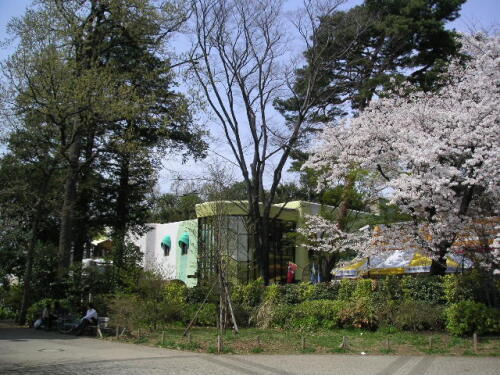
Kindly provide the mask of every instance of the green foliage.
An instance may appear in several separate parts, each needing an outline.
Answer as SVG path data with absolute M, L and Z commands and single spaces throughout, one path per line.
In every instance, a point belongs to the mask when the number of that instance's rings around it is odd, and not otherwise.
M 108 314 L 114 326 L 124 327 L 131 331 L 139 327 L 140 325 L 141 315 L 142 311 L 140 302 L 136 295 L 126 294 L 116 294 L 110 301 Z
M 339 283 L 319 283 L 315 284 L 311 294 L 308 300 L 321 300 L 325 299 L 330 300 L 336 300 L 338 296 Z
M 298 286 L 298 284 L 287 284 L 283 287 L 284 289 L 283 302 L 289 304 L 297 304 L 301 302 L 301 295 Z
M 472 292 L 461 280 L 462 277 L 459 275 L 450 274 L 443 277 L 443 285 L 444 297 L 446 301 L 449 305 L 461 302 L 473 299 Z
M 234 302 L 243 306 L 243 307 L 250 308 L 256 307 L 262 302 L 265 288 L 264 283 L 262 278 L 258 278 L 257 280 L 253 280 L 246 284 L 239 284 L 233 287 L 232 294 L 232 298 Z
M 447 331 L 454 335 L 469 335 L 475 332 L 479 334 L 492 333 L 496 333 L 500 332 L 500 311 L 497 309 L 489 308 L 485 305 L 481 303 L 470 301 L 463 301 L 449 305 L 445 312 L 446 318 L 446 327 Z
M 394 326 L 401 330 L 417 331 L 422 330 L 441 330 L 444 326 L 443 306 L 436 306 L 424 301 L 419 301 L 407 300 L 396 306 L 396 311 L 394 319 Z
M 23 291 L 21 285 L 12 285 L 7 288 L 1 288 L 1 295 L 0 306 L 8 310 L 13 311 L 18 311 L 19 307 L 21 303 Z
M 315 285 L 308 282 L 303 282 L 305 283 L 299 283 L 297 287 L 298 289 L 299 298 L 301 302 L 310 300 L 314 293 L 314 291 L 316 287 Z
M 352 297 L 356 288 L 356 281 L 349 279 L 342 279 L 339 284 L 338 293 L 338 299 L 343 301 L 347 301 L 351 300 Z
M 291 317 L 293 312 L 294 306 L 288 304 L 282 303 L 276 303 L 270 300 L 260 305 L 256 312 L 255 317 L 255 322 L 257 327 L 264 328 L 285 328 Z
M 0 320 L 9 320 L 14 319 L 16 315 L 14 311 L 9 308 L 4 306 L 0 306 Z
M 186 297 L 187 292 L 185 287 L 182 283 L 176 282 L 167 282 L 159 275 L 150 271 L 144 271 L 140 276 L 136 284 L 128 286 L 127 293 L 118 294 L 110 299 L 109 304 L 110 315 L 111 315 L 124 326 L 132 329 L 144 327 L 154 329 L 171 322 L 180 320 L 185 306 Z
M 205 299 L 208 294 L 207 302 L 217 303 L 218 299 L 217 294 L 212 291 L 211 293 L 209 285 L 198 285 L 194 287 L 187 289 L 186 297 L 186 301 L 188 304 L 195 303 L 202 303 Z
M 444 276 L 443 288 L 444 292 L 444 298 L 448 304 L 457 303 L 463 301 L 471 300 L 483 303 L 491 307 L 500 307 L 500 289 L 498 285 L 499 281 L 492 274 L 480 269 L 474 269 L 463 274 L 451 275 Z
M 174 305 L 182 305 L 186 303 L 187 299 L 187 293 L 188 289 L 184 283 L 176 281 L 170 281 L 165 284 L 164 289 L 164 296 L 166 300 L 170 303 Z
M 195 325 L 202 326 L 215 326 L 217 323 L 217 308 L 216 304 L 212 303 L 206 303 L 201 309 L 198 314 L 194 322 Z M 189 323 L 195 316 L 195 315 L 200 308 L 202 304 L 188 304 L 183 307 L 182 314 L 182 319 L 184 323 Z
M 306 51 L 307 65 L 299 70 L 296 87 L 300 95 L 306 93 L 309 74 L 312 69 L 319 77 L 312 90 L 313 105 L 318 109 L 311 114 L 311 121 L 329 121 L 333 118 L 345 114 L 340 104 L 348 100 L 351 109 L 363 110 L 375 95 L 382 96 L 385 90 L 407 80 L 415 83 L 427 91 L 435 86 L 438 73 L 444 70 L 442 64 L 452 56 L 457 55 L 459 44 L 453 31 L 446 30 L 445 23 L 458 17 L 458 12 L 464 0 L 443 0 L 435 1 L 409 0 L 405 1 L 379 0 L 365 0 L 361 5 L 353 7 L 346 11 L 336 12 L 328 17 L 323 17 L 317 33 L 317 44 Z M 295 98 L 288 101 L 278 101 L 277 108 L 291 116 L 287 111 L 294 113 L 302 102 Z M 377 53 L 366 53 L 367 49 Z M 354 77 L 352 71 L 358 72 Z
M 342 307 L 339 312 L 340 324 L 344 327 L 350 327 L 371 329 L 375 329 L 378 325 L 378 314 L 377 316 L 376 306 L 371 298 L 367 297 L 360 297 L 360 298 L 347 301 L 343 301 Z
M 365 298 L 370 299 L 373 297 L 373 291 L 375 288 L 376 282 L 375 280 L 365 279 L 359 279 L 355 284 L 355 289 L 353 293 L 352 294 L 352 298 L 356 300 L 359 299 Z
M 379 283 L 379 287 L 377 292 L 379 300 L 386 301 L 390 301 L 399 300 L 403 298 L 403 293 L 401 287 L 401 277 L 389 275 L 384 278 L 382 282 Z
M 401 283 L 401 288 L 404 300 L 424 301 L 430 304 L 437 304 L 442 303 L 444 298 L 443 283 L 440 276 L 428 277 L 430 276 L 412 276 L 408 275 L 400 279 Z
M 265 303 L 268 302 L 273 303 L 277 303 L 281 300 L 282 296 L 283 289 L 277 284 L 271 284 L 265 288 L 264 293 L 263 299 Z
M 312 301 L 306 301 L 296 306 L 293 310 L 291 318 L 287 323 L 290 328 L 309 329 L 317 329 L 319 328 L 330 329 L 338 327 L 340 322 L 339 314 L 342 309 L 344 304 L 342 301 L 320 300 L 316 300 Z
M 59 300 L 48 298 L 38 301 L 30 306 L 27 311 L 27 322 L 31 325 L 36 320 L 41 317 L 43 310 L 47 304 L 53 310 L 54 306 L 56 302 L 59 302 L 60 306 L 67 311 L 71 311 L 71 305 L 69 301 L 65 299 Z
M 149 220 L 152 222 L 165 223 L 187 220 L 196 218 L 195 205 L 202 202 L 201 198 L 196 194 L 188 194 L 180 196 L 167 193 L 153 199 Z

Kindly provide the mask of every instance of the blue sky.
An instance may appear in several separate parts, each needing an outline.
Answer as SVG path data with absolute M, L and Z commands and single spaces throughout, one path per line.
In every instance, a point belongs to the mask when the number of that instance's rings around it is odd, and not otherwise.
M 489 28 L 496 25 L 497 29 L 500 22 L 500 0 L 469 0 L 463 5 L 460 18 L 453 22 L 450 26 L 455 28 L 460 31 L 467 31 L 470 25 L 474 25 L 482 27 Z M 6 31 L 6 27 L 8 22 L 11 17 L 22 15 L 27 7 L 31 4 L 32 0 L 0 0 L 0 40 L 4 41 L 7 36 Z M 12 50 L 11 48 L 3 48 L 0 52 L 0 59 L 4 59 Z M 348 7 L 363 2 L 360 0 L 349 0 L 345 7 Z M 293 7 L 296 3 L 300 3 L 300 0 L 292 0 L 288 2 L 290 7 Z

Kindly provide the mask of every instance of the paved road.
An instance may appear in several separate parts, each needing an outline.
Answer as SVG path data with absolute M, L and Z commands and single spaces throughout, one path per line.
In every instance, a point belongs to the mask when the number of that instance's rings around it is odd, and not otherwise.
M 0 374 L 7 375 L 42 374 L 50 375 L 69 374 L 75 375 L 92 374 L 106 375 L 165 374 L 211 375 L 239 374 L 262 375 L 289 374 L 370 375 L 442 375 L 483 374 L 500 375 L 500 358 L 427 357 L 393 356 L 316 355 L 225 355 L 221 356 L 177 351 L 120 343 L 116 343 L 90 338 L 78 338 L 71 336 L 19 328 L 0 328 Z

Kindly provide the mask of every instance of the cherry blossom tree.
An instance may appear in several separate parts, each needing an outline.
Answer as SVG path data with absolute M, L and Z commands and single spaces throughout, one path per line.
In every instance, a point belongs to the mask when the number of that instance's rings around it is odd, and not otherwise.
M 340 181 L 354 168 L 361 168 L 373 173 L 375 184 L 391 193 L 391 201 L 413 217 L 415 226 L 413 231 L 416 241 L 434 258 L 432 273 L 443 274 L 446 269 L 446 256 L 458 233 L 469 224 L 473 218 L 488 215 L 498 215 L 500 186 L 500 107 L 499 102 L 500 80 L 500 38 L 481 35 L 463 37 L 462 51 L 468 58 L 465 63 L 457 60 L 451 63 L 441 89 L 436 92 L 423 92 L 415 90 L 410 86 L 404 87 L 387 98 L 374 101 L 358 116 L 326 129 L 305 166 L 324 172 L 321 182 L 334 183 Z

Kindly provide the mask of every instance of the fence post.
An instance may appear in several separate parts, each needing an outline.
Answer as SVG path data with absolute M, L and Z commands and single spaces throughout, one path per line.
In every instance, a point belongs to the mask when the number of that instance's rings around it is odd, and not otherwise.
M 473 334 L 473 345 L 474 353 L 478 353 L 478 339 L 477 334 L 475 331 Z
M 223 352 L 223 343 L 222 338 L 219 334 L 217 337 L 217 353 L 219 354 Z
M 305 337 L 303 334 L 301 337 L 301 350 L 305 350 L 306 344 Z
M 389 351 L 390 351 L 390 339 L 388 336 L 386 339 L 386 350 Z
M 119 339 L 119 326 L 116 326 L 116 339 Z
M 433 348 L 433 338 L 431 335 L 429 338 L 429 350 L 432 350 Z
M 162 331 L 161 345 L 164 345 L 165 343 L 165 331 Z
M 342 342 L 340 346 L 341 349 L 348 349 L 348 340 L 346 336 L 343 336 Z

